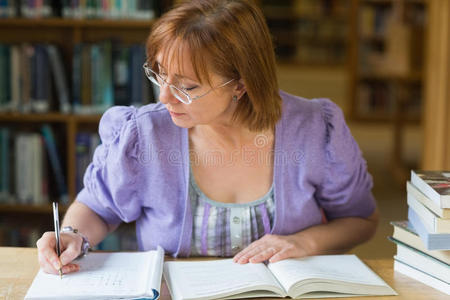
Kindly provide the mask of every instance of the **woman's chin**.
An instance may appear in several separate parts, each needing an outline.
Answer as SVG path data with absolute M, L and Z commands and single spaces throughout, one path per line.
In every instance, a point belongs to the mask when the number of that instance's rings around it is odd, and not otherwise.
M 193 127 L 193 125 L 190 121 L 186 120 L 181 120 L 180 118 L 176 118 L 172 117 L 172 122 L 177 126 L 183 128 L 188 128 L 186 129 Z

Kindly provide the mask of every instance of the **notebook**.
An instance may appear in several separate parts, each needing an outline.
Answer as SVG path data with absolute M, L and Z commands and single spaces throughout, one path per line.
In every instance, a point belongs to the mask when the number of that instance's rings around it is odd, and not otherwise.
M 40 270 L 34 279 L 24 299 L 112 299 L 135 298 L 158 299 L 162 275 L 164 252 L 162 248 L 158 246 L 158 249 L 153 251 L 141 252 L 90 253 L 77 262 L 80 266 L 80 271 L 64 275 L 61 279 L 58 275 L 48 274 Z

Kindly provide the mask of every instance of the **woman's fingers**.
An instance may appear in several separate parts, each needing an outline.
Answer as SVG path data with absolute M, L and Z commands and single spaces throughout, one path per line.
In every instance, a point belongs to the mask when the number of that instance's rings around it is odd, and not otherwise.
M 269 247 L 261 251 L 253 255 L 253 256 L 249 258 L 249 262 L 252 263 L 259 263 L 268 260 L 274 255 L 279 252 L 273 247 Z
M 39 257 L 39 262 L 42 263 L 40 267 L 44 267 L 45 263 L 48 262 L 52 266 L 55 271 L 60 269 L 60 262 L 55 250 L 55 244 L 56 246 L 54 234 L 50 232 L 46 232 L 36 243 L 38 249 Z M 52 273 L 54 272 L 49 272 Z
M 79 254 L 81 250 L 81 238 L 75 235 L 63 234 L 61 236 L 61 244 L 63 251 L 60 257 L 57 256 L 56 251 L 56 244 L 55 237 L 53 232 L 46 232 L 36 243 L 38 250 L 38 260 L 41 268 L 47 273 L 54 274 L 58 274 L 61 267 L 62 269 L 62 273 L 65 274 L 80 270 L 78 264 L 71 263 Z
M 62 265 L 65 265 L 71 262 L 79 256 L 81 251 L 81 247 L 82 239 L 78 235 L 68 234 L 63 234 L 65 233 L 61 234 L 61 238 L 63 246 L 63 250 L 61 254 L 60 258 Z
M 45 272 L 51 274 L 58 274 L 57 268 L 55 268 L 53 264 L 49 262 L 49 260 L 45 257 L 41 251 L 38 251 L 38 259 L 41 269 Z

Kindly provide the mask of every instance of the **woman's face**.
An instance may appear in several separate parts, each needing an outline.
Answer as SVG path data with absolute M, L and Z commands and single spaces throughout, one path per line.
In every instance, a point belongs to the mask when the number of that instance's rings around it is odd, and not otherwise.
M 190 128 L 197 125 L 216 124 L 228 124 L 233 113 L 237 105 L 232 100 L 233 95 L 239 95 L 237 88 L 237 81 L 233 81 L 222 87 L 218 87 L 230 80 L 230 78 L 224 78 L 211 72 L 211 86 L 207 83 L 200 84 L 199 80 L 196 76 L 190 58 L 189 51 L 183 51 L 181 59 L 183 66 L 171 65 L 162 65 L 162 56 L 158 54 L 157 59 L 159 70 L 155 70 L 169 83 L 187 92 L 192 98 L 208 93 L 202 97 L 193 101 L 189 104 L 182 103 L 173 95 L 168 85 L 164 84 L 161 85 L 159 99 L 166 107 L 170 113 L 172 120 L 177 126 L 185 128 Z

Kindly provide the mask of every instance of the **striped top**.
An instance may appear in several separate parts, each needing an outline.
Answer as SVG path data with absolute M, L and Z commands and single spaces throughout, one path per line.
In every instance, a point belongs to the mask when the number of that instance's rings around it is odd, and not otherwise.
M 234 255 L 246 247 L 252 242 L 260 238 L 270 231 L 273 223 L 275 206 L 274 201 L 273 185 L 266 195 L 252 202 L 241 204 L 217 202 L 207 197 L 200 189 L 196 183 L 191 169 L 190 176 L 189 195 L 192 207 L 193 217 L 193 225 L 191 249 L 191 256 L 218 256 L 229 257 Z

